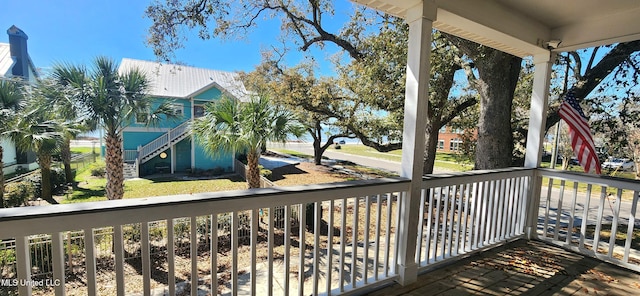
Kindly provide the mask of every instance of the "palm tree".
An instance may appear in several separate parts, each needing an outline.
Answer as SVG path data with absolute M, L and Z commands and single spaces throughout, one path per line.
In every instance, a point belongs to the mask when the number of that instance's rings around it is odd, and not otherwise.
M 10 80 L 0 80 L 0 135 L 10 129 L 10 122 L 15 119 L 18 112 L 23 107 L 24 98 L 22 90 L 19 82 Z M 3 160 L 4 149 L 0 144 L 0 208 L 4 208 L 4 173 L 3 168 L 4 166 Z
M 263 97 L 254 97 L 249 102 L 244 103 L 228 98 L 224 98 L 217 102 L 208 104 L 205 108 L 205 115 L 194 122 L 193 131 L 199 142 L 203 144 L 208 153 L 215 156 L 220 153 L 226 153 L 240 151 L 247 151 L 247 168 L 246 177 L 249 188 L 260 188 L 260 175 L 258 162 L 262 146 L 268 141 L 284 142 L 289 135 L 300 136 L 303 132 L 303 128 L 294 118 L 292 113 L 279 108 L 271 104 L 269 100 Z
M 35 95 L 29 95 L 27 105 L 13 123 L 11 129 L 2 134 L 8 137 L 15 143 L 17 148 L 23 151 L 27 151 L 31 150 L 35 152 L 40 169 L 41 175 L 41 198 L 46 201 L 52 204 L 58 204 L 52 197 L 51 180 L 51 173 L 52 155 L 59 150 L 59 146 L 61 141 L 60 124 L 53 119 L 53 113 L 47 111 L 46 105 L 47 101 L 44 97 Z
M 160 115 L 173 116 L 169 103 L 165 102 L 155 109 L 151 110 L 151 98 L 145 95 L 149 82 L 144 73 L 137 69 L 132 69 L 122 73 L 118 73 L 118 65 L 111 59 L 104 57 L 99 57 L 94 60 L 91 69 L 68 64 L 59 64 L 54 67 L 53 76 L 58 82 L 74 91 L 73 97 L 85 113 L 85 117 L 95 119 L 99 127 L 105 130 L 106 154 L 105 158 L 107 179 L 106 192 L 108 199 L 122 199 L 124 192 L 124 187 L 122 137 L 123 130 L 132 123 L 134 118 L 139 115 L 149 115 L 148 123 L 152 124 L 158 121 Z
M 37 86 L 34 90 L 40 95 L 46 98 L 47 102 L 47 111 L 53 113 L 56 119 L 64 123 L 60 126 L 63 140 L 60 147 L 60 156 L 63 163 L 65 174 L 65 179 L 67 184 L 74 184 L 74 179 L 71 167 L 71 153 L 70 142 L 82 132 L 96 129 L 96 121 L 83 115 L 82 108 L 78 103 L 73 100 L 74 90 L 60 85 L 54 79 L 43 79 L 38 81 Z

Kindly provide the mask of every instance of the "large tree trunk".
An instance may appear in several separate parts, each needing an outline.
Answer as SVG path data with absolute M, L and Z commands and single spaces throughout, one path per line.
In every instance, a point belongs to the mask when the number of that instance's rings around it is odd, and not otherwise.
M 432 174 L 435 162 L 437 147 L 440 124 L 440 122 L 436 120 L 432 120 L 427 126 L 425 138 L 425 144 L 424 161 L 423 174 Z
M 4 154 L 3 148 L 4 147 L 0 146 L 0 208 L 4 208 L 5 207 L 4 198 L 4 190 L 5 186 L 4 181 L 4 173 L 3 169 L 4 165 L 2 158 L 3 160 L 3 152 Z
M 480 96 L 480 110 L 477 140 L 475 169 L 492 169 L 509 167 L 512 163 L 513 137 L 511 126 L 511 113 L 513 97 L 521 68 L 522 59 L 489 47 L 479 45 L 474 42 L 451 35 L 445 34 L 445 36 L 473 61 L 479 75 L 478 79 L 473 79 L 470 83 L 478 92 Z
M 259 153 L 255 151 L 250 150 L 247 155 L 247 166 L 246 179 L 248 183 L 249 188 L 260 188 L 260 181 L 259 158 Z
M 61 157 L 63 162 L 66 180 L 67 185 L 68 184 L 73 184 L 74 182 L 71 166 L 71 157 L 70 140 L 69 138 L 65 138 L 61 146 Z
M 315 165 L 321 165 L 322 155 L 324 151 L 321 147 L 320 139 L 314 138 L 313 142 L 314 154 L 314 161 Z
M 58 204 L 57 200 L 54 200 L 52 196 L 51 175 L 51 164 L 52 162 L 50 154 L 43 153 L 37 155 L 38 163 L 40 167 L 41 177 L 41 198 L 51 204 Z
M 107 197 L 109 200 L 118 199 L 122 199 L 124 194 L 124 175 L 123 168 L 124 164 L 122 146 L 122 139 L 120 135 L 109 131 L 105 137 L 106 147 L 106 154 L 105 158 L 106 166 L 106 175 L 107 179 L 106 190 Z
M 484 57 L 480 58 L 478 53 L 474 58 L 480 78 L 477 82 L 477 89 L 481 96 L 478 130 L 478 140 L 476 150 L 476 158 L 475 169 L 492 169 L 510 167 L 512 162 L 513 138 L 511 126 L 511 112 L 514 93 L 521 68 L 522 59 L 494 49 L 484 48 Z

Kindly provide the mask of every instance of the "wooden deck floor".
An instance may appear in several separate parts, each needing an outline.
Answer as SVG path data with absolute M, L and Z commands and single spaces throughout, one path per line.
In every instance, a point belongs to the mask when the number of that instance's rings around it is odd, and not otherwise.
M 404 287 L 397 284 L 374 292 L 368 295 L 626 295 L 640 295 L 640 274 L 623 268 L 537 241 L 518 240 L 509 244 L 483 252 L 419 276 L 417 283 Z

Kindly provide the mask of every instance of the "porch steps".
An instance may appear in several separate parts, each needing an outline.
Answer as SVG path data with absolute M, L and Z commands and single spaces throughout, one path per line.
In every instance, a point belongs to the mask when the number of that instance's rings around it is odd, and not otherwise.
M 137 178 L 139 177 L 138 172 L 137 165 L 134 163 L 124 163 L 123 171 L 125 180 L 126 179 L 130 179 Z

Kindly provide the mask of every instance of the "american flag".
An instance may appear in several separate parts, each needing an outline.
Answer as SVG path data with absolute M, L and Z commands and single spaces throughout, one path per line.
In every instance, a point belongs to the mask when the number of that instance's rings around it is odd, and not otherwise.
M 584 113 L 572 92 L 569 92 L 565 97 L 559 111 L 560 116 L 568 125 L 572 148 L 579 162 L 584 169 L 585 172 L 589 172 L 594 169 L 597 174 L 601 174 L 601 167 L 595 148 L 589 125 L 586 117 Z

